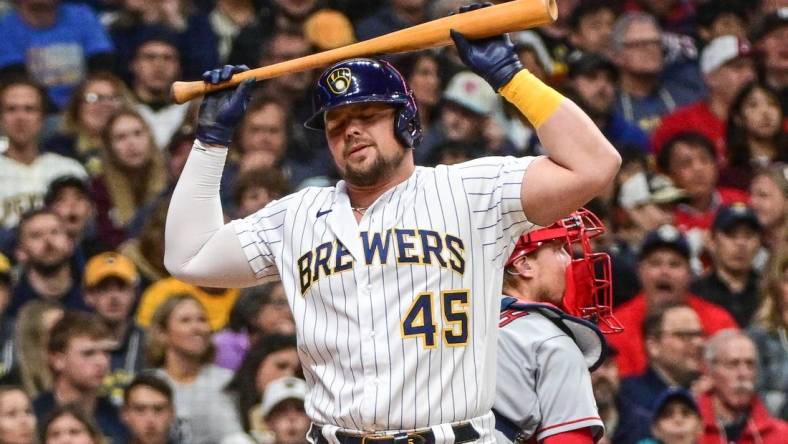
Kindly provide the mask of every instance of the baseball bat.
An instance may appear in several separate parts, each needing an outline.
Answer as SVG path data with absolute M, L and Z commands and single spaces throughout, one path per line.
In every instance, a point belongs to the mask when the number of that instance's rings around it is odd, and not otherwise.
M 548 24 L 555 20 L 557 16 L 556 0 L 513 0 L 508 2 L 460 14 L 456 14 L 427 22 L 364 41 L 255 69 L 236 74 L 226 82 L 214 85 L 202 81 L 176 82 L 172 85 L 171 95 L 175 102 L 180 104 L 213 91 L 231 88 L 248 79 L 264 80 L 286 74 L 323 67 L 335 62 L 350 58 L 387 53 L 397 53 L 451 45 L 450 29 L 455 29 L 471 39 L 485 38 Z

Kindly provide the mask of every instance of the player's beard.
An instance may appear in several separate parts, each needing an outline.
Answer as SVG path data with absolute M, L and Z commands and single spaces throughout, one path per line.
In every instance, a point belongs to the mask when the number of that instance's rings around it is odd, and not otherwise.
M 370 165 L 357 168 L 348 163 L 343 172 L 343 178 L 349 183 L 356 186 L 371 186 L 390 176 L 402 163 L 406 155 L 407 148 L 401 148 L 393 154 L 390 158 L 386 158 L 380 151 L 377 146 L 371 148 L 377 152 L 373 162 Z

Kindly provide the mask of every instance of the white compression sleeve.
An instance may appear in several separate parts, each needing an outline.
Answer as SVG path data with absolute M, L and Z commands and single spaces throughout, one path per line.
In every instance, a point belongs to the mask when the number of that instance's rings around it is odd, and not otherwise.
M 219 195 L 220 181 L 228 149 L 218 147 L 207 147 L 196 140 L 173 194 L 168 211 L 165 232 L 165 266 L 174 277 L 193 284 L 221 288 L 229 288 L 251 286 L 258 283 L 242 249 L 232 223 L 225 224 Z

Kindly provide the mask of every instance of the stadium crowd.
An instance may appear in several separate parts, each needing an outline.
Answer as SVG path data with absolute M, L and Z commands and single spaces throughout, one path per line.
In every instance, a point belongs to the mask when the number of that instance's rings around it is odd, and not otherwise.
M 302 443 L 309 424 L 303 405 L 306 392 L 288 300 L 278 282 L 243 290 L 192 286 L 169 277 L 163 263 L 163 229 L 170 195 L 192 146 L 198 100 L 180 106 L 169 99 L 170 84 L 224 64 L 266 65 L 341 46 L 444 16 L 469 1 L 455 0 L 0 0 L 0 420 L 0 443 L 195 443 Z M 619 151 L 624 163 L 611 189 L 588 205 L 609 227 L 594 247 L 612 254 L 615 312 L 626 333 L 609 335 L 610 352 L 606 363 L 592 374 L 597 405 L 606 426 L 605 443 L 784 443 L 788 437 L 788 34 L 788 2 L 781 0 L 558 0 L 560 15 L 556 24 L 510 35 L 526 68 L 580 104 Z M 311 112 L 310 95 L 315 73 L 303 71 L 259 83 L 233 144 L 220 189 L 227 220 L 249 216 L 270 201 L 307 185 L 332 185 L 338 179 L 322 135 L 301 126 Z M 418 165 L 451 164 L 483 156 L 538 155 L 542 152 L 533 129 L 479 77 L 464 69 L 451 48 L 386 57 L 404 74 L 415 96 L 426 137 L 415 152 Z

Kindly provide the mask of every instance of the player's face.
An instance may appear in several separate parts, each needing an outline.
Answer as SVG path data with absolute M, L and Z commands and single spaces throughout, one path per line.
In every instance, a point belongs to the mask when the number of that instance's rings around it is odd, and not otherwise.
M 36 416 L 34 415 L 29 397 L 21 390 L 17 389 L 7 391 L 0 395 L 0 442 L 6 443 L 21 444 L 33 443 L 35 439 Z
M 145 386 L 136 386 L 129 395 L 128 401 L 124 406 L 122 412 L 122 419 L 128 428 L 133 439 L 140 444 L 166 444 L 169 430 L 174 417 L 174 410 L 170 401 L 161 393 Z
M 565 275 L 566 269 L 569 264 L 571 259 L 565 248 L 565 243 L 560 240 L 555 240 L 541 246 L 534 254 L 534 264 L 537 268 L 535 274 L 538 285 L 536 290 L 540 301 L 544 301 L 559 305 L 562 299 L 566 285 Z
M 333 109 L 327 112 L 325 118 L 325 130 L 329 146 L 335 163 L 342 176 L 348 183 L 358 186 L 371 186 L 386 180 L 402 172 L 409 164 L 405 161 L 408 155 L 412 161 L 412 154 L 396 138 L 393 130 L 394 126 L 395 108 L 385 104 L 352 104 Z
M 676 251 L 668 248 L 662 248 L 654 251 L 642 260 L 639 265 L 639 273 L 643 291 L 649 299 L 655 302 L 681 301 L 686 295 L 691 277 L 688 261 Z
M 663 409 L 656 420 L 652 428 L 652 432 L 654 436 L 659 442 L 681 444 L 692 444 L 697 443 L 702 431 L 700 416 L 686 404 L 679 400 L 672 400 Z
M 759 175 L 754 178 L 751 184 L 750 189 L 751 205 L 761 224 L 765 227 L 772 228 L 780 225 L 786 216 L 786 210 L 788 206 L 788 201 L 777 183 L 768 176 L 764 175 Z

